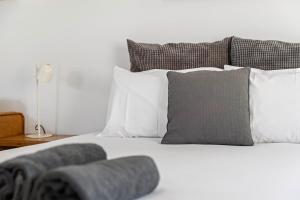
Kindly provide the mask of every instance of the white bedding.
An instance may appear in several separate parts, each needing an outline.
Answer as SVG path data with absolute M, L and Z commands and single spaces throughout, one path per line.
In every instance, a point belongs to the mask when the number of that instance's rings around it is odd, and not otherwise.
M 2 161 L 20 155 L 64 143 L 81 143 L 90 142 L 102 145 L 108 153 L 109 158 L 132 155 L 148 155 L 154 158 L 160 171 L 161 177 L 161 181 L 156 191 L 143 199 L 148 200 L 238 200 L 295 200 L 300 198 L 300 144 L 262 144 L 251 147 L 221 146 L 211 145 L 161 145 L 159 139 L 140 138 L 142 139 L 109 138 L 97 137 L 91 134 L 82 136 L 74 137 L 55 142 L 10 150 L 0 152 L 0 161 Z

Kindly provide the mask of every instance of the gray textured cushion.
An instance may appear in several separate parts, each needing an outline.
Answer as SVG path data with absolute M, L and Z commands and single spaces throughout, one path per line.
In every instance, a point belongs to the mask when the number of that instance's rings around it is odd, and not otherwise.
M 272 70 L 294 68 L 300 68 L 300 43 L 289 43 L 278 41 L 271 40 L 265 41 L 258 40 L 244 39 L 236 37 L 233 37 L 232 41 L 231 54 L 232 65 L 257 68 L 265 70 Z
M 185 73 L 168 72 L 169 86 L 168 126 L 167 127 L 167 132 L 162 141 L 163 144 L 212 144 L 235 145 L 253 145 L 253 142 L 250 130 L 249 97 L 249 75 L 250 71 L 247 67 L 239 70 L 215 72 L 217 71 L 201 71 Z
M 137 43 L 131 40 L 127 40 L 131 64 L 131 71 L 137 72 L 138 71 L 144 71 L 154 69 L 164 69 L 175 70 L 195 68 L 202 67 L 216 67 L 223 68 L 224 65 L 229 63 L 230 55 L 231 38 L 225 38 L 224 40 L 211 43 L 170 43 L 162 45 L 156 44 Z

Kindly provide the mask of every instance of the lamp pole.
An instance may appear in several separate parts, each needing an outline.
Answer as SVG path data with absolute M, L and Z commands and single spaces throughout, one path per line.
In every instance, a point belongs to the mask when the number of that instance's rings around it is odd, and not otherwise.
M 37 133 L 39 137 L 41 134 L 41 129 L 40 114 L 40 104 L 39 89 L 39 81 L 38 77 L 39 69 L 39 65 L 37 65 L 36 68 L 36 96 L 37 112 L 36 110 L 37 114 Z

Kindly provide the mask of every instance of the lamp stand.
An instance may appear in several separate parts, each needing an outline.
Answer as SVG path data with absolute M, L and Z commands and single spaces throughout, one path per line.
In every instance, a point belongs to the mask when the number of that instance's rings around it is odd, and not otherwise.
M 27 138 L 38 139 L 50 137 L 51 137 L 54 135 L 47 133 L 43 134 L 39 134 L 41 135 L 35 134 L 27 134 L 26 136 Z

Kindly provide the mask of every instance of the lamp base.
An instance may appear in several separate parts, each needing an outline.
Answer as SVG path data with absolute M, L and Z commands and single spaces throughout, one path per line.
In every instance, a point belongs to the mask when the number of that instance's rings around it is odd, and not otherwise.
M 34 139 L 38 139 L 45 138 L 53 136 L 53 134 L 47 133 L 43 134 L 27 134 L 26 137 Z

